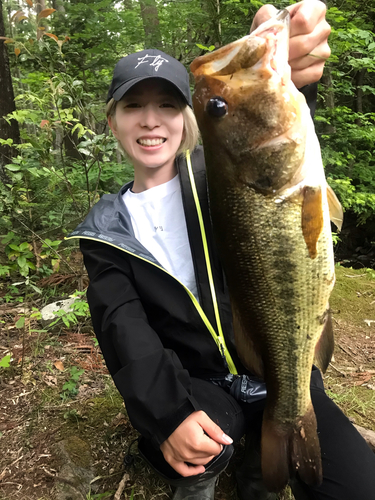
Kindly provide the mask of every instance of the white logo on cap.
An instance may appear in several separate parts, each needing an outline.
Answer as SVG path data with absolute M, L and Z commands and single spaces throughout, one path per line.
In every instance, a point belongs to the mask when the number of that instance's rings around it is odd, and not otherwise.
M 145 63 L 149 63 L 149 65 L 155 67 L 155 72 L 157 72 L 160 66 L 165 62 L 169 62 L 168 60 L 159 55 L 157 56 L 149 56 L 147 53 L 144 57 L 140 58 L 138 58 L 139 63 L 136 65 L 134 69 L 135 69 L 141 64 Z M 148 59 L 149 57 L 151 61 Z

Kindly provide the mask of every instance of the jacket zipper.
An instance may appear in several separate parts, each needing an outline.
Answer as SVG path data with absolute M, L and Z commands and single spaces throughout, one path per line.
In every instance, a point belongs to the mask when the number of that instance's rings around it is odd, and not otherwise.
M 66 240 L 74 239 L 76 238 L 94 241 L 98 241 L 118 249 L 128 254 L 138 258 L 162 270 L 178 282 L 180 283 L 188 294 L 204 323 L 214 340 L 221 354 L 225 359 L 229 369 L 232 374 L 237 374 L 237 370 L 229 352 L 226 346 L 225 340 L 222 332 L 218 335 L 215 331 L 203 310 L 199 303 L 191 291 L 179 280 L 165 269 L 149 260 L 106 241 L 94 238 L 79 236 L 72 236 L 70 237 L 65 237 Z

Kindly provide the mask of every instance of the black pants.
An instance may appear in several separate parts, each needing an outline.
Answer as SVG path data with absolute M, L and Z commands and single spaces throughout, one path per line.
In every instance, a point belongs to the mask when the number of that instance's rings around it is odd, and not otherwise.
M 297 500 L 299 491 L 303 492 L 302 497 L 311 500 L 375 500 L 375 455 L 348 419 L 325 393 L 319 370 L 312 371 L 311 396 L 317 420 L 322 457 L 323 481 L 319 487 L 309 487 L 300 480 L 293 490 Z M 203 409 L 214 422 L 235 441 L 239 440 L 249 429 L 261 429 L 261 423 L 265 400 L 249 403 L 238 402 L 223 389 L 209 382 L 198 379 L 193 379 L 193 395 L 201 404 Z M 157 472 L 173 484 L 184 484 L 184 479 L 165 461 L 161 451 L 154 448 L 151 443 L 143 439 L 142 450 L 144 455 Z M 200 481 L 205 478 L 203 473 L 200 477 Z

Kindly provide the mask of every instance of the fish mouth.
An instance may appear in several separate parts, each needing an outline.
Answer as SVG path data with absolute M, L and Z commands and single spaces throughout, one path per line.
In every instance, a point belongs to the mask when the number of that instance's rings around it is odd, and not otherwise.
M 259 76 L 260 71 L 265 80 L 277 75 L 282 79 L 286 71 L 290 70 L 288 63 L 289 26 L 290 20 L 290 14 L 285 8 L 275 16 L 261 25 L 249 35 L 209 54 L 197 58 L 191 65 L 191 69 L 197 81 L 202 77 L 213 77 L 223 81 L 233 88 L 246 85 Z

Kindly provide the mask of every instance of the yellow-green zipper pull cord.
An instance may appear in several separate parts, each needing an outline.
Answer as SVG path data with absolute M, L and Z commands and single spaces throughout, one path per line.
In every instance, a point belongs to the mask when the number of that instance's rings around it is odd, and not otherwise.
M 188 149 L 186 152 L 186 158 L 188 169 L 189 177 L 191 185 L 199 222 L 202 240 L 207 271 L 214 310 L 218 333 L 219 340 L 221 348 L 221 354 L 223 354 L 227 363 L 229 369 L 232 374 L 237 374 L 237 370 L 229 352 L 226 346 L 224 335 L 222 329 L 218 305 L 214 283 L 211 266 L 208 249 L 206 234 L 204 226 L 203 218 L 195 182 L 191 161 L 190 153 Z

